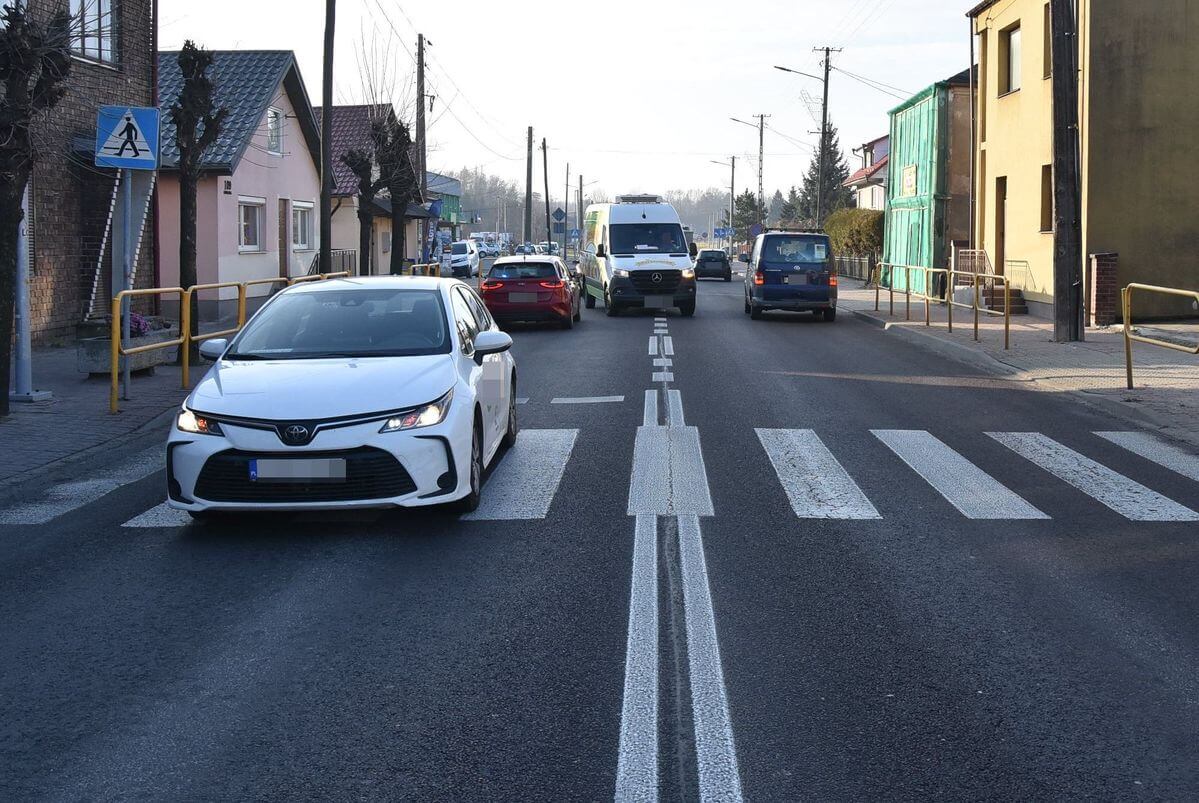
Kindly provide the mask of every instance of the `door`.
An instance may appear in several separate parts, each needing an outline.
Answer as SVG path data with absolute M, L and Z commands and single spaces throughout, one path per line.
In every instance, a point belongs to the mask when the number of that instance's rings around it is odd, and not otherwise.
M 504 394 L 499 387 L 502 377 L 496 376 L 495 355 L 485 357 L 481 366 L 475 362 L 474 340 L 481 327 L 464 288 L 456 286 L 451 293 L 451 303 L 461 346 L 459 358 L 462 372 L 473 389 L 481 412 L 483 431 L 483 452 L 485 459 L 491 454 L 493 444 L 497 443 L 496 424 L 497 410 Z
M 1007 187 L 1007 177 L 997 177 L 996 182 L 996 203 L 995 210 L 996 218 L 995 227 L 996 231 L 995 262 L 993 267 L 996 273 L 1001 275 L 1005 274 L 1006 252 L 1006 218 L 1008 194 Z
M 822 235 L 772 235 L 763 239 L 757 267 L 764 275 L 764 295 L 765 299 L 826 303 L 830 301 L 832 257 L 827 238 Z

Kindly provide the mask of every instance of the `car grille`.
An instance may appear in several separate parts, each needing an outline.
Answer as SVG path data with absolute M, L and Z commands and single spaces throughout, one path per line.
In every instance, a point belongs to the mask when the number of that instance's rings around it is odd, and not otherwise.
M 351 501 L 389 498 L 408 494 L 416 490 L 416 485 L 404 467 L 387 451 L 363 446 L 356 450 L 294 453 L 295 458 L 344 458 L 346 462 L 346 482 L 321 483 L 250 481 L 248 461 L 255 458 L 283 458 L 287 456 L 276 453 L 263 454 L 229 450 L 212 455 L 205 463 L 196 485 L 195 495 L 201 499 L 218 502 L 257 503 L 287 503 Z
M 630 278 L 635 289 L 644 294 L 665 295 L 674 293 L 680 284 L 681 276 L 681 270 L 638 270 L 630 272 Z M 662 280 L 656 283 L 652 280 L 655 274 L 660 274 Z

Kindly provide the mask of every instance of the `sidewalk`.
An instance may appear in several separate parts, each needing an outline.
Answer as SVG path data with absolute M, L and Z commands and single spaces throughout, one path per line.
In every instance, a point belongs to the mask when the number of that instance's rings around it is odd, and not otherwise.
M 1123 333 L 1120 326 L 1086 330 L 1086 342 L 1062 344 L 1053 342 L 1053 322 L 1027 315 L 1012 317 L 1010 351 L 1003 348 L 1003 317 L 980 317 L 979 342 L 973 340 L 973 310 L 954 308 L 954 332 L 948 332 L 945 306 L 934 305 L 931 310 L 931 326 L 925 327 L 923 302 L 912 299 L 910 321 L 905 321 L 904 295 L 896 292 L 894 315 L 889 314 L 888 290 L 882 288 L 878 312 L 874 311 L 875 293 L 853 281 L 839 287 L 839 303 L 842 309 L 945 356 L 1026 382 L 1046 391 L 1079 394 L 1079 398 L 1106 411 L 1160 429 L 1164 434 L 1199 446 L 1199 356 L 1134 342 L 1134 391 L 1126 389 Z M 1166 334 L 1180 342 L 1199 343 L 1199 325 L 1181 324 L 1142 328 L 1143 333 L 1157 337 Z
M 147 438 L 156 435 L 165 443 L 166 421 L 187 394 L 180 386 L 180 370 L 174 366 L 158 366 L 153 375 L 135 374 L 131 380 L 130 400 L 121 400 L 121 413 L 113 415 L 108 412 L 109 377 L 91 377 L 77 372 L 74 347 L 36 350 L 33 357 L 34 387 L 53 392 L 53 400 L 39 403 L 12 403 L 9 417 L 0 419 L 0 492 L 34 481 L 53 467 L 62 467 L 70 462 L 119 455 L 130 436 L 145 434 Z M 193 381 L 201 376 L 205 369 L 203 365 L 192 367 Z

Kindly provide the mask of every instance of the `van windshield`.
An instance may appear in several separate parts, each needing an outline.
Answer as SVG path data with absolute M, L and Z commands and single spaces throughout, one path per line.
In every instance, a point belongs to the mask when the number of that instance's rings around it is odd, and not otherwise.
M 687 254 L 688 248 L 680 223 L 643 223 L 641 224 L 616 224 L 610 226 L 611 254 L 672 253 Z
M 817 235 L 811 236 L 783 236 L 766 238 L 762 245 L 761 260 L 765 262 L 781 262 L 793 264 L 823 264 L 829 259 L 829 251 L 827 238 Z
M 467 253 L 467 247 L 466 243 L 452 243 L 452 253 L 458 255 L 462 255 Z

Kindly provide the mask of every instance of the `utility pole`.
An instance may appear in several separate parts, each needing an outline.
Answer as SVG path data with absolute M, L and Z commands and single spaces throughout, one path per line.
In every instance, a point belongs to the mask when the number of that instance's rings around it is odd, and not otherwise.
M 732 246 L 735 232 L 733 230 L 734 226 L 733 222 L 735 209 L 735 166 L 736 160 L 735 156 L 730 156 L 730 167 L 731 171 L 730 178 L 730 200 L 728 229 L 730 229 L 729 242 L 730 248 Z
M 759 131 L 758 190 L 759 224 L 764 230 L 765 226 L 765 210 L 764 193 L 763 172 L 764 150 L 764 121 L 772 115 L 759 114 L 754 116 L 758 118 L 759 123 L 758 127 Z
M 816 53 L 822 50 L 824 54 L 823 67 L 823 87 L 822 118 L 819 144 L 818 173 L 818 182 L 816 200 L 817 206 L 816 223 L 818 227 L 822 227 L 824 219 L 824 190 L 825 186 L 828 120 L 829 87 L 832 52 L 841 52 L 841 49 L 834 49 L 827 46 L 823 48 L 815 48 Z
M 1076 22 L 1071 0 L 1050 0 L 1052 30 L 1052 82 L 1054 129 L 1053 152 L 1054 204 L 1054 338 L 1056 342 L 1073 342 L 1084 340 L 1080 210 L 1078 88 L 1078 49 Z
M 332 131 L 334 34 L 336 13 L 336 0 L 326 0 L 326 14 L 324 36 L 321 134 L 320 153 L 320 173 L 321 179 L 319 223 L 320 232 L 319 273 L 332 273 L 331 246 L 332 235 L 331 226 L 333 179 L 331 143 Z
M 426 41 L 423 34 L 418 33 L 417 54 L 417 103 L 416 115 L 418 166 L 418 178 L 421 204 L 425 203 L 427 196 L 427 170 L 425 104 L 426 97 L 425 84 L 425 49 Z M 422 218 L 420 225 L 421 239 L 417 258 L 420 263 L 427 262 L 426 251 L 428 244 L 428 218 Z
M 532 220 L 532 189 L 533 163 L 533 128 L 528 126 L 526 183 L 525 204 L 523 238 L 522 242 L 531 242 Z
M 566 178 L 564 196 L 564 206 L 563 210 L 565 214 L 561 224 L 563 228 L 562 235 L 562 258 L 565 259 L 568 239 L 569 215 L 570 177 L 570 166 L 567 162 L 566 169 Z
M 550 203 L 548 173 L 548 151 L 546 139 L 543 138 L 541 147 L 543 154 L 543 176 L 545 196 L 544 209 L 545 207 L 545 222 L 546 238 L 547 246 L 552 240 L 552 236 L 550 218 Z
M 584 186 L 583 181 L 583 175 L 580 173 L 578 181 L 578 193 L 576 214 L 577 220 L 577 227 L 581 231 L 583 227 L 583 215 L 584 211 L 583 206 L 583 190 Z M 580 246 L 581 244 L 581 237 L 580 239 Z

